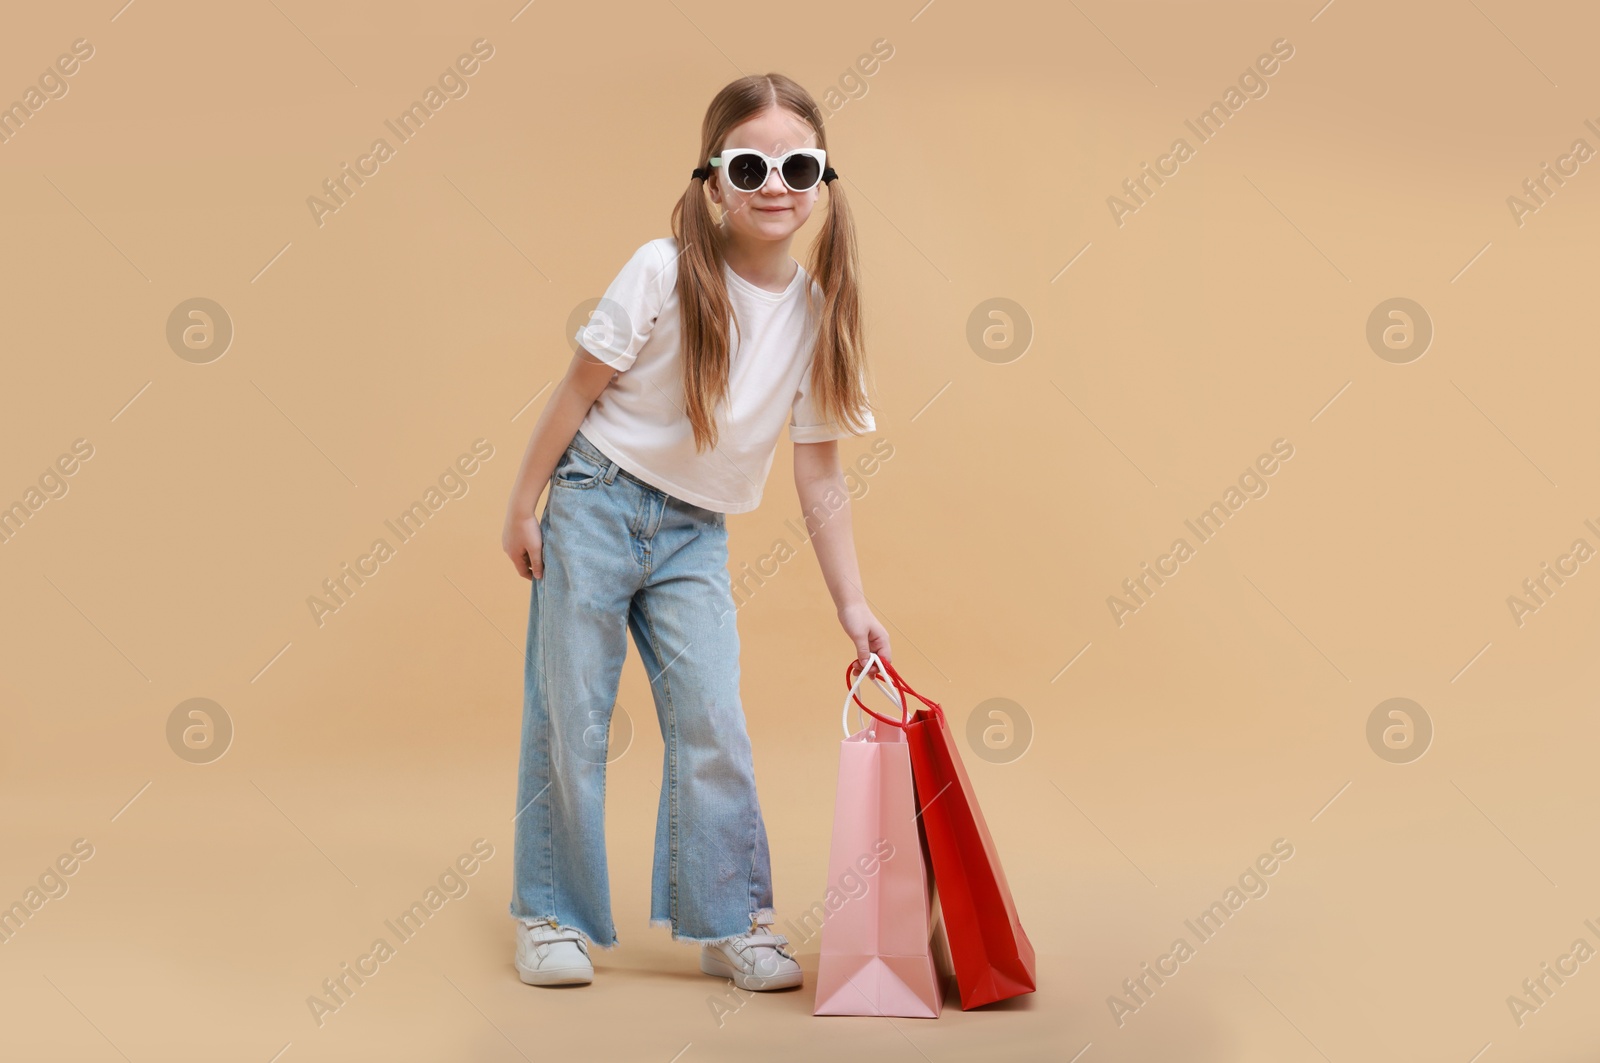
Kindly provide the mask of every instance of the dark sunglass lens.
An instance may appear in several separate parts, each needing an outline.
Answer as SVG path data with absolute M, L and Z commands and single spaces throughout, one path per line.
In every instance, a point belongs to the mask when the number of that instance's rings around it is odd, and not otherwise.
M 782 174 L 787 183 L 796 190 L 805 190 L 817 183 L 821 172 L 820 166 L 815 157 L 807 155 L 793 155 L 784 163 Z
M 734 158 L 728 168 L 728 176 L 731 183 L 737 188 L 744 191 L 753 191 L 762 187 L 766 181 L 768 168 L 764 160 L 757 155 L 745 154 Z

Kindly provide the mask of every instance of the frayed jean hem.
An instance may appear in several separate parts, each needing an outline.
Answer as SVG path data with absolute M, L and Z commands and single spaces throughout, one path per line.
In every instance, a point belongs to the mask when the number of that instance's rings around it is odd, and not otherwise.
M 751 932 L 747 927 L 734 935 L 712 936 L 698 936 L 679 933 L 674 929 L 672 933 L 672 940 L 702 944 L 717 945 L 742 937 Z M 757 919 L 768 917 L 775 922 L 775 910 L 769 906 L 753 912 L 752 916 Z M 649 925 L 653 927 L 658 926 L 672 928 L 671 918 L 661 917 L 650 918 Z

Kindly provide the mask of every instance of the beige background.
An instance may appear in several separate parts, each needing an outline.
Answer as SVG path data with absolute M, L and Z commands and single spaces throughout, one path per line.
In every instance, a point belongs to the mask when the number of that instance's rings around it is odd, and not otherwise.
M 0 100 L 16 99 L 78 37 L 96 52 L 0 152 L 7 235 L 0 499 L 9 505 L 79 438 L 95 453 L 1 550 L 4 824 L 0 902 L 14 902 L 80 837 L 95 854 L 0 952 L 0 1055 L 9 1060 L 547 1060 L 579 1045 L 607 1059 L 908 1059 L 1579 1061 L 1600 1050 L 1600 974 L 1586 964 L 1518 1027 L 1505 1000 L 1600 924 L 1594 688 L 1600 577 L 1591 561 L 1519 627 L 1505 600 L 1600 521 L 1592 304 L 1600 162 L 1590 161 L 1519 227 L 1505 201 L 1600 120 L 1594 14 L 1580 3 L 1011 4 L 470 3 L 103 2 L 13 10 L 0 41 Z M 753 998 L 718 1024 L 693 951 L 646 924 L 660 741 L 637 656 L 624 675 L 607 823 L 620 947 L 583 991 L 539 991 L 516 981 L 507 912 L 527 586 L 498 549 L 504 501 L 530 427 L 568 357 L 572 318 L 642 241 L 667 234 L 710 96 L 733 76 L 785 71 L 815 92 L 855 85 L 829 123 L 832 157 L 858 223 L 885 461 L 853 508 L 865 584 L 903 675 L 946 707 L 959 734 L 980 702 L 1005 697 L 1027 750 L 963 748 L 1040 963 L 1032 997 L 935 1021 L 812 1018 L 817 941 L 802 943 L 807 987 Z M 844 666 L 851 657 L 810 551 L 801 550 L 741 608 L 743 685 L 784 919 L 822 897 Z M 495 853 L 431 924 L 318 1029 L 305 1002 L 480 837 Z M 479 37 L 496 51 L 454 99 L 319 228 L 305 203 Z M 320 629 L 305 603 L 479 437 L 495 456 Z M 1280 437 L 1295 456 L 1122 627 L 1105 602 Z M 1295 55 L 1120 228 L 1105 203 L 1281 37 Z M 1121 1027 L 1106 1003 L 1280 837 L 1295 855 Z M 731 521 L 733 567 L 756 563 L 799 519 L 784 440 L 762 509 Z M 1377 357 L 1364 336 L 1369 313 L 1395 296 L 1421 303 L 1436 331 L 1427 353 L 1402 365 Z M 166 344 L 167 316 L 192 296 L 219 302 L 236 328 L 224 357 L 193 365 Z M 236 731 L 220 760 L 188 764 L 167 744 L 168 717 L 196 696 L 220 704 Z M 1395 696 L 1420 704 L 1435 728 L 1426 756 L 1392 764 L 1367 743 L 1368 716 Z M 986 360 L 967 343 L 969 317 L 993 297 L 1019 304 L 1033 338 Z M 894 50 L 869 78 L 845 76 L 880 37 Z

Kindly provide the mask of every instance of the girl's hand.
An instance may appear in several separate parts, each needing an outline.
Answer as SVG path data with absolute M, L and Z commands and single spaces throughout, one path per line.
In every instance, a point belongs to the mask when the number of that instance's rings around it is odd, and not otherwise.
M 859 661 L 865 666 L 869 654 L 876 653 L 882 660 L 892 663 L 888 633 L 865 603 L 855 603 L 842 608 L 837 612 L 841 625 L 856 647 Z
M 502 537 L 503 548 L 513 562 L 521 576 L 526 579 L 542 579 L 544 569 L 542 557 L 542 537 L 539 525 L 539 518 L 533 515 L 517 516 L 508 513 Z

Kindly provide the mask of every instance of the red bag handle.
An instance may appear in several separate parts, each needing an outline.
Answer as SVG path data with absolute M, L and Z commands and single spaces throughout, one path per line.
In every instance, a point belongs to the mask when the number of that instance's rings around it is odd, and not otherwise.
M 894 686 L 899 693 L 902 704 L 906 704 L 904 696 L 908 694 L 922 702 L 935 712 L 942 714 L 941 706 L 912 689 L 899 674 L 890 662 L 879 657 L 878 661 L 889 676 Z M 859 659 L 851 659 L 845 671 L 845 681 L 847 688 L 851 688 L 851 697 L 862 710 L 879 721 L 904 729 L 907 723 L 900 720 L 883 716 L 863 704 L 853 691 L 855 684 L 855 676 L 860 670 L 862 666 Z

